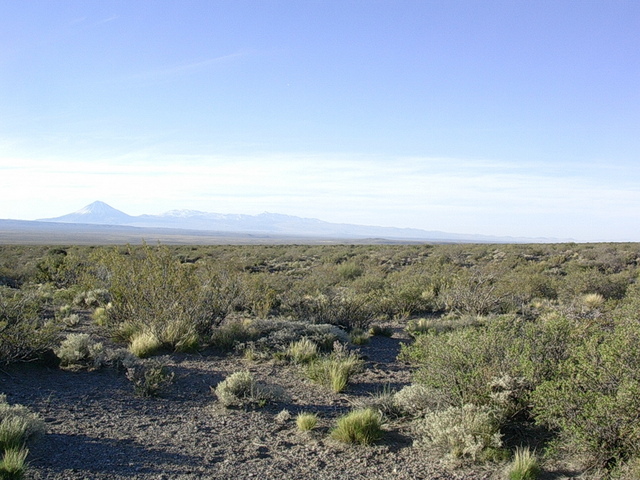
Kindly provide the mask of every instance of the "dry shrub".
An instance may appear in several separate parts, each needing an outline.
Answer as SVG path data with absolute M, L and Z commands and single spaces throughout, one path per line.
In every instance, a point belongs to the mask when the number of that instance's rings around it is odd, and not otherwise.
M 424 419 L 418 422 L 416 428 L 420 441 L 435 447 L 455 458 L 462 457 L 468 457 L 477 461 L 487 450 L 500 448 L 502 443 L 498 420 L 495 414 L 489 407 L 467 404 L 460 407 L 450 407 L 445 410 L 431 412 L 425 415 Z

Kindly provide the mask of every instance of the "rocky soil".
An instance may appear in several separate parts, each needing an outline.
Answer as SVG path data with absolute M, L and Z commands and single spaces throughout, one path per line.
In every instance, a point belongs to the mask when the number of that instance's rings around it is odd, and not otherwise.
M 28 479 L 78 480 L 83 479 L 318 479 L 487 479 L 493 477 L 489 467 L 452 467 L 433 454 L 413 445 L 410 421 L 389 419 L 384 438 L 373 446 L 345 445 L 329 438 L 328 433 L 336 418 L 363 399 L 386 388 L 399 389 L 411 381 L 408 366 L 397 361 L 400 344 L 409 338 L 397 327 L 393 337 L 372 337 L 370 344 L 358 348 L 366 361 L 366 370 L 354 378 L 346 392 L 336 394 L 305 379 L 295 366 L 270 362 L 250 362 L 239 357 L 208 352 L 197 354 L 173 354 L 161 358 L 175 374 L 175 382 L 158 398 L 143 398 L 134 395 L 131 383 L 124 374 L 111 369 L 73 372 L 35 364 L 11 365 L 0 370 L 0 392 L 6 393 L 9 402 L 27 405 L 45 419 L 47 434 L 30 447 Z M 258 381 L 283 387 L 288 397 L 285 401 L 254 409 L 224 409 L 210 390 L 228 375 L 244 369 L 251 371 Z M 294 416 L 301 411 L 317 412 L 321 419 L 320 427 L 310 433 L 298 432 Z M 292 414 L 290 420 L 278 421 L 277 416 L 284 408 Z

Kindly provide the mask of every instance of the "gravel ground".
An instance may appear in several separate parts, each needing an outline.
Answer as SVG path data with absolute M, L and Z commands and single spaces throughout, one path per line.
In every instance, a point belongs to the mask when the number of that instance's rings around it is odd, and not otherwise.
M 34 364 L 12 365 L 0 371 L 0 392 L 6 393 L 9 402 L 27 405 L 45 419 L 47 434 L 30 447 L 28 479 L 76 480 L 81 479 L 238 479 L 249 478 L 272 479 L 490 479 L 493 474 L 485 467 L 452 469 L 434 455 L 414 446 L 409 421 L 403 420 L 389 421 L 384 438 L 374 446 L 351 446 L 328 438 L 328 432 L 337 417 L 347 411 L 356 402 L 387 386 L 397 390 L 410 382 L 409 368 L 396 360 L 401 342 L 408 340 L 399 328 L 392 338 L 375 337 L 359 350 L 366 360 L 365 372 L 356 376 L 346 392 L 335 394 L 305 379 L 293 365 L 249 362 L 237 357 L 212 354 L 171 355 L 162 358 L 176 375 L 175 383 L 159 398 L 142 398 L 134 396 L 131 384 L 123 374 L 111 369 L 72 372 Z M 219 405 L 210 389 L 232 372 L 249 369 L 259 381 L 282 386 L 289 398 L 285 401 L 254 410 L 226 409 Z M 310 433 L 298 432 L 294 416 L 301 411 L 317 412 L 320 417 L 320 427 Z M 279 423 L 275 416 L 284 409 L 291 411 L 292 419 Z

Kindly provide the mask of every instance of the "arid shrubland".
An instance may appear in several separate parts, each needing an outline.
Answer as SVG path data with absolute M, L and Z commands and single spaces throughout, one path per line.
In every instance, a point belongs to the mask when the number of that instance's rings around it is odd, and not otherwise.
M 180 263 L 166 247 L 145 245 L 140 249 L 127 248 L 124 252 L 118 249 L 103 250 L 97 253 L 95 275 L 96 282 L 104 286 L 110 293 L 112 305 L 106 312 L 107 316 L 106 326 L 115 334 L 130 342 L 142 335 L 155 335 L 163 346 L 176 350 L 189 350 L 197 345 L 199 335 L 209 332 L 212 326 L 218 323 L 219 312 L 215 307 L 215 293 L 208 279 L 196 274 L 194 265 Z

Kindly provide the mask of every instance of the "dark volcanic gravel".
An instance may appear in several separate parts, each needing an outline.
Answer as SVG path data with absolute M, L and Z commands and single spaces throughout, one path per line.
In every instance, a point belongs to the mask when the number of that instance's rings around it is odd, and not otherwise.
M 160 398 L 142 398 L 134 396 L 131 384 L 123 374 L 111 369 L 73 372 L 32 364 L 11 365 L 0 370 L 0 392 L 6 393 L 9 403 L 25 404 L 45 418 L 47 434 L 30 446 L 28 479 L 157 479 L 367 479 L 487 479 L 491 477 L 489 470 L 453 470 L 420 448 L 414 447 L 409 422 L 405 420 L 389 421 L 385 437 L 374 446 L 349 446 L 329 439 L 328 432 L 337 417 L 348 410 L 356 401 L 388 386 L 396 390 L 409 383 L 410 371 L 395 359 L 405 334 L 398 328 L 393 338 L 375 337 L 360 351 L 367 361 L 365 372 L 355 377 L 347 392 L 335 394 L 305 379 L 296 367 L 269 362 L 257 363 L 230 356 L 190 354 L 161 357 L 176 375 L 176 380 Z M 289 397 L 286 401 L 250 411 L 221 408 L 210 389 L 232 372 L 249 369 L 259 381 L 281 386 Z M 294 416 L 301 411 L 317 412 L 321 419 L 321 427 L 310 433 L 298 432 Z M 285 408 L 291 412 L 291 420 L 279 423 L 275 416 Z

